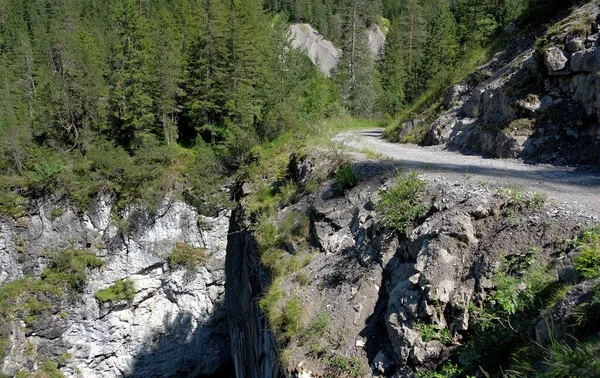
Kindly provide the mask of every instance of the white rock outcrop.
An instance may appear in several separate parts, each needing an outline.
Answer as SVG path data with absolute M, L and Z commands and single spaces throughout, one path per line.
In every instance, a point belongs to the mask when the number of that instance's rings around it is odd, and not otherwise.
M 52 216 L 52 209 L 57 206 L 40 202 L 38 211 L 15 222 L 0 220 L 0 283 L 10 282 L 26 274 L 37 276 L 47 263 L 44 250 L 88 249 L 104 260 L 104 266 L 89 273 L 84 293 L 74 302 L 62 305 L 60 314 L 45 314 L 39 325 L 25 329 L 23 322 L 12 322 L 10 336 L 12 345 L 0 368 L 1 373 L 11 375 L 22 369 L 33 371 L 42 360 L 57 360 L 59 356 L 67 356 L 59 367 L 66 377 L 109 377 L 194 376 L 212 373 L 229 362 L 230 355 L 224 303 L 224 271 L 229 215 L 228 211 L 215 218 L 199 216 L 193 208 L 182 202 L 166 203 L 156 216 L 151 216 L 135 209 L 129 209 L 131 224 L 129 232 L 120 231 L 111 214 L 111 198 L 100 198 L 82 215 L 68 207 L 58 216 Z M 191 271 L 169 268 L 165 261 L 177 242 L 205 248 L 210 257 L 207 263 Z M 136 293 L 133 300 L 101 304 L 95 297 L 96 292 L 123 278 L 132 279 Z
M 342 52 L 336 48 L 333 43 L 326 39 L 315 29 L 309 24 L 303 23 L 301 24 L 294 24 L 290 26 L 290 35 L 292 46 L 304 51 L 314 64 L 318 64 L 324 73 L 329 76 L 332 69 L 336 66 Z

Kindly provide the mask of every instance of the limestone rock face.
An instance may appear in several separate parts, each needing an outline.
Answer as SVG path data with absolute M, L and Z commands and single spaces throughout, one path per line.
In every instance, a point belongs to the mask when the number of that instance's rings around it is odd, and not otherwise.
M 299 23 L 290 25 L 290 40 L 293 47 L 305 52 L 312 62 L 316 65 L 329 77 L 332 69 L 337 65 L 342 53 L 332 42 L 327 39 L 308 23 Z M 365 31 L 369 51 L 372 59 L 376 60 L 381 59 L 386 38 L 384 32 L 378 25 L 374 24 Z
M 294 24 L 290 26 L 292 46 L 301 50 L 304 50 L 314 64 L 319 64 L 321 68 L 326 75 L 330 75 L 330 71 L 337 65 L 341 53 L 330 41 L 326 39 L 315 29 L 309 24 L 304 23 L 302 24 Z
M 367 34 L 367 38 L 370 52 L 373 59 L 376 60 L 380 59 L 383 55 L 383 49 L 385 44 L 386 38 L 384 33 L 381 29 L 378 24 L 374 24 L 369 28 L 368 28 L 366 32 Z
M 224 213 L 215 218 L 199 216 L 193 208 L 182 202 L 166 203 L 154 216 L 136 208 L 125 209 L 123 216 L 129 216 L 131 227 L 126 231 L 118 228 L 116 220 L 111 216 L 111 198 L 99 197 L 83 215 L 67 205 L 42 201 L 34 206 L 38 211 L 16 221 L 0 220 L 0 282 L 6 283 L 27 275 L 38 276 L 48 262 L 45 251 L 58 251 L 68 249 L 83 249 L 94 253 L 104 261 L 103 267 L 88 272 L 84 292 L 72 301 L 58 304 L 60 312 L 39 315 L 26 331 L 21 321 L 10 322 L 10 338 L 13 345 L 1 366 L 2 373 L 10 375 L 23 368 L 34 370 L 38 360 L 54 360 L 63 355 L 70 356 L 60 365 L 64 376 L 106 377 L 195 376 L 199 374 L 211 374 L 229 362 L 230 354 L 224 307 L 224 269 L 229 213 Z M 177 242 L 205 248 L 210 257 L 207 263 L 191 271 L 169 268 L 165 261 Z M 136 293 L 132 301 L 101 303 L 94 297 L 97 292 L 124 278 L 132 280 Z M 52 216 L 52 210 L 60 206 L 64 207 L 59 216 Z M 36 352 L 27 351 L 32 345 Z

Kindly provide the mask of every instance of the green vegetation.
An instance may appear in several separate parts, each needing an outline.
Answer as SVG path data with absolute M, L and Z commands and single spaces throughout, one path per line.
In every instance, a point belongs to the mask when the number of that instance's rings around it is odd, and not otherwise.
M 284 342 L 288 342 L 297 336 L 302 329 L 302 319 L 304 311 L 302 301 L 297 297 L 291 297 L 286 303 L 280 311 L 270 311 L 271 317 L 270 316 L 272 330 L 274 330 L 278 336 L 279 339 Z
M 451 363 L 445 363 L 439 371 L 420 371 L 416 373 L 416 378 L 452 378 L 456 377 L 463 376 L 463 370 L 457 366 Z
M 58 363 L 51 361 L 46 361 L 40 365 L 42 366 L 32 373 L 20 371 L 16 373 L 15 378 L 64 378 L 64 376 L 58 367 Z
M 548 347 L 544 348 L 544 358 L 547 370 L 538 376 L 545 378 L 578 377 L 593 377 L 600 376 L 600 343 L 596 342 L 588 342 L 581 344 L 578 343 L 574 348 L 564 342 L 553 340 L 552 344 Z
M 101 290 L 97 292 L 95 296 L 101 303 L 121 301 L 124 300 L 132 301 L 136 293 L 133 281 L 129 279 L 119 279 L 112 285 L 107 288 Z
M 79 250 L 66 250 L 50 254 L 50 262 L 42 273 L 40 278 L 25 277 L 0 286 L 0 361 L 3 361 L 5 351 L 8 346 L 8 322 L 17 318 L 23 319 L 27 325 L 33 324 L 38 316 L 44 312 L 58 310 L 62 299 L 66 296 L 74 301 L 84 288 L 87 278 L 87 269 L 99 268 L 103 264 L 102 260 L 89 251 Z
M 3 4 L 1 35 L 0 74 L 4 84 L 0 90 L 0 215 L 17 218 L 27 211 L 28 199 L 53 193 L 72 199 L 83 211 L 99 193 L 114 195 L 117 208 L 138 203 L 152 211 L 161 206 L 164 195 L 184 199 L 206 214 L 229 204 L 221 188 L 229 175 L 248 158 L 253 147 L 340 111 L 337 87 L 300 52 L 291 48 L 286 36 L 287 26 L 280 17 L 272 17 L 264 12 L 262 0 L 234 1 L 227 6 L 220 1 L 186 0 L 140 2 L 128 0 L 100 4 L 92 0 L 73 1 L 57 0 L 50 7 L 44 0 L 20 1 L 9 0 Z
M 311 281 L 310 277 L 305 273 L 303 272 L 297 272 L 295 278 L 296 282 L 298 282 L 301 286 L 305 286 L 309 284 Z
M 574 246 L 579 249 L 580 255 L 574 260 L 575 267 L 581 276 L 585 279 L 592 279 L 600 276 L 600 224 L 597 227 L 584 231 L 580 237 L 574 241 Z
M 185 243 L 176 243 L 175 247 L 168 256 L 168 264 L 171 269 L 182 267 L 185 267 L 188 271 L 192 271 L 199 265 L 205 264 L 208 260 L 209 256 L 204 248 L 198 247 L 194 247 Z
M 349 164 L 343 164 L 337 170 L 334 177 L 337 185 L 342 191 L 353 187 L 359 182 L 360 178 L 352 168 Z
M 53 209 L 51 213 L 51 217 L 53 220 L 59 217 L 63 214 L 63 209 L 59 207 L 57 207 Z
M 394 186 L 379 193 L 380 198 L 376 205 L 376 209 L 381 215 L 383 219 L 383 223 L 387 226 L 403 232 L 407 231 L 414 226 L 415 222 L 426 214 L 428 207 L 422 201 L 425 188 L 425 182 L 420 178 L 416 172 L 412 171 L 408 173 L 400 173 L 396 178 Z
M 600 361 L 597 357 L 600 346 L 596 342 L 579 341 L 574 337 L 583 337 L 597 331 L 600 308 L 600 298 L 598 287 L 593 287 L 592 296 L 573 309 L 574 322 L 568 330 L 572 336 L 564 340 L 557 340 L 553 338 L 552 324 L 549 323 L 551 340 L 550 345 L 541 345 L 526 337 L 533 321 L 537 322 L 540 315 L 546 317 L 554 305 L 565 298 L 572 286 L 560 283 L 552 266 L 548 264 L 541 264 L 538 258 L 539 247 L 532 246 L 527 251 L 506 256 L 501 265 L 495 272 L 491 281 L 494 286 L 486 302 L 479 306 L 469 304 L 471 336 L 459 353 L 459 360 L 466 372 L 473 373 L 483 371 L 493 376 L 503 370 L 509 377 L 535 376 L 546 377 L 591 376 L 597 375 Z M 573 243 L 578 246 L 581 241 L 590 242 L 589 230 Z
M 361 360 L 357 357 L 348 357 L 337 355 L 330 358 L 324 360 L 328 367 L 326 377 L 349 377 L 356 378 L 361 377 L 364 373 L 365 369 Z
M 314 316 L 306 328 L 302 331 L 301 342 L 305 344 L 311 341 L 316 338 L 320 339 L 324 334 L 329 324 L 330 320 L 330 315 L 325 311 L 320 311 Z
M 420 322 L 417 325 L 421 337 L 424 342 L 428 342 L 433 340 L 437 340 L 444 344 L 451 344 L 455 341 L 448 329 L 431 324 Z

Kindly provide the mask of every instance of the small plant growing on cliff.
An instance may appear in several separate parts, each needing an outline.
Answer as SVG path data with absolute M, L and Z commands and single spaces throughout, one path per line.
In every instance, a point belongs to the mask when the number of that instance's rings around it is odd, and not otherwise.
M 132 301 L 136 293 L 132 279 L 119 279 L 112 285 L 105 289 L 100 290 L 96 293 L 96 297 L 99 301 L 103 303 L 108 302 L 112 302 L 124 300 Z
M 405 232 L 412 228 L 417 220 L 425 216 L 427 210 L 427 206 L 421 202 L 425 189 L 426 184 L 418 175 L 416 172 L 412 171 L 408 173 L 402 173 L 396 177 L 395 185 L 385 190 L 380 191 L 380 198 L 376 205 L 376 209 L 382 216 L 384 225 Z
M 360 179 L 359 177 L 348 164 L 342 164 L 338 169 L 335 175 L 335 179 L 338 186 L 341 190 L 345 190 L 354 187 L 358 183 Z
M 433 340 L 437 340 L 444 344 L 452 344 L 454 340 L 448 329 L 432 324 L 424 323 L 420 322 L 416 324 L 420 334 L 423 341 L 428 342 Z
M 582 277 L 587 280 L 600 276 L 600 224 L 594 228 L 584 231 L 580 238 L 576 239 L 574 242 L 574 246 L 580 250 L 580 256 L 574 260 L 575 267 Z
M 331 376 L 340 377 L 348 376 L 354 378 L 361 377 L 364 373 L 364 369 L 362 361 L 357 357 L 352 357 L 350 358 L 342 356 L 337 355 L 325 360 L 325 362 L 328 366 L 328 370 L 331 374 Z
M 209 257 L 204 248 L 194 247 L 185 243 L 176 243 L 176 246 L 169 255 L 168 260 L 169 268 L 174 269 L 180 267 L 185 267 L 190 271 L 195 269 L 198 265 L 205 264 Z

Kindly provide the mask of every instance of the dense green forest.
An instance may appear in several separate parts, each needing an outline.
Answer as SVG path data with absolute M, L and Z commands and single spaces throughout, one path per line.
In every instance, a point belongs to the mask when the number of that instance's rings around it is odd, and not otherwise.
M 84 210 L 100 192 L 115 195 L 119 206 L 138 199 L 156 209 L 166 194 L 181 196 L 204 212 L 220 204 L 218 193 L 226 178 L 251 155 L 252 148 L 285 132 L 326 117 L 346 113 L 368 117 L 393 116 L 429 92 L 443 88 L 452 82 L 454 70 L 470 51 L 490 43 L 509 22 L 548 11 L 561 1 L 527 0 L 104 0 L 0 0 L 0 213 L 17 216 L 26 211 L 27 199 L 51 194 L 73 200 Z M 289 47 L 287 22 L 300 20 L 312 23 L 343 50 L 343 57 L 329 80 L 301 53 Z M 364 30 L 375 22 L 389 28 L 382 60 L 374 62 L 368 53 Z
M 424 96 L 435 97 L 452 83 L 489 57 L 483 53 L 491 47 L 499 48 L 504 27 L 511 22 L 541 21 L 558 6 L 567 6 L 570 0 L 330 0 L 266 0 L 266 5 L 269 10 L 286 13 L 291 21 L 305 21 L 311 23 L 326 37 L 342 48 L 343 56 L 334 78 L 340 88 L 344 105 L 353 115 L 370 116 L 388 115 L 392 117 Z M 368 57 L 364 30 L 376 23 L 387 32 L 386 46 L 380 61 L 373 63 Z
M 287 27 L 279 18 L 264 12 L 261 0 L 0 0 L 0 211 L 15 216 L 25 211 L 25 198 L 53 194 L 70 198 L 85 208 L 98 193 L 115 194 L 121 204 L 142 198 L 147 205 L 157 206 L 166 193 L 181 195 L 200 208 L 210 208 L 214 197 L 206 194 L 220 190 L 224 175 L 239 165 L 253 146 L 301 123 L 330 115 L 335 109 L 336 89 L 301 53 L 290 48 L 286 35 Z

